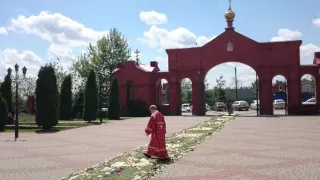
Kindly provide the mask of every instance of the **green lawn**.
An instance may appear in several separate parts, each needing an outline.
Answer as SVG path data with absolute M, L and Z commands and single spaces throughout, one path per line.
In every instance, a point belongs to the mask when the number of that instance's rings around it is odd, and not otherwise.
M 58 121 L 58 125 L 53 129 L 46 132 L 58 132 L 64 130 L 89 126 L 94 125 L 98 125 L 110 122 L 111 120 L 104 118 L 101 124 L 99 118 L 89 123 L 87 122 L 82 119 L 64 120 L 60 120 Z M 22 132 L 43 132 L 43 130 L 39 127 L 37 125 L 35 121 L 35 116 L 32 115 L 22 114 L 19 117 L 19 131 Z M 14 125 L 6 125 L 6 130 L 2 133 L 14 132 Z M 124 120 L 128 118 L 122 118 L 119 120 Z

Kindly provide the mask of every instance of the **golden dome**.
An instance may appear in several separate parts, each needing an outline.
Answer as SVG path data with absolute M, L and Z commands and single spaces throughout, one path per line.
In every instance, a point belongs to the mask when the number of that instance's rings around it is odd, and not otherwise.
M 233 20 L 235 18 L 235 14 L 233 10 L 230 8 L 229 8 L 227 12 L 226 12 L 224 16 L 225 16 L 226 20 Z

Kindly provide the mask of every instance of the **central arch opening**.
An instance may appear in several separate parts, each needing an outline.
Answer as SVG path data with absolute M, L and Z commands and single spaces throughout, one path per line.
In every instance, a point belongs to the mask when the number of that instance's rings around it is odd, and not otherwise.
M 205 79 L 205 84 L 206 88 L 205 93 L 205 98 L 206 106 L 210 107 L 206 114 L 213 115 L 227 114 L 228 103 L 232 103 L 230 105 L 233 109 L 235 114 L 242 116 L 257 116 L 260 107 L 258 82 L 259 82 L 258 76 L 255 70 L 251 67 L 245 64 L 237 62 L 226 62 L 213 67 L 207 73 Z

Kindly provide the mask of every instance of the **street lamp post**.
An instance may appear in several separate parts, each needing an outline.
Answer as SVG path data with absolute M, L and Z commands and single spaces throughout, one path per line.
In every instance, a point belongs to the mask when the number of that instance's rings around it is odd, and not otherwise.
M 13 67 L 15 68 L 16 76 L 15 78 L 16 82 L 16 99 L 15 116 L 15 142 L 18 139 L 19 135 L 19 107 L 18 109 L 19 105 L 18 100 L 19 99 L 18 95 L 19 79 L 18 80 L 19 65 L 17 64 Z M 27 73 L 27 68 L 25 67 L 24 66 L 22 70 L 23 72 L 23 76 L 25 79 L 26 71 Z

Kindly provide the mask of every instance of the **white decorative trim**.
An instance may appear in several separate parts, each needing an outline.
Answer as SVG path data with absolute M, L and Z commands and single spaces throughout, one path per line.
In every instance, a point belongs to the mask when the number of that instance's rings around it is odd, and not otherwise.
M 227 45 L 227 51 L 230 52 L 234 50 L 234 47 L 232 42 L 228 42 Z

